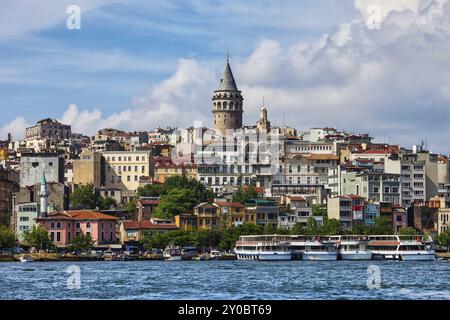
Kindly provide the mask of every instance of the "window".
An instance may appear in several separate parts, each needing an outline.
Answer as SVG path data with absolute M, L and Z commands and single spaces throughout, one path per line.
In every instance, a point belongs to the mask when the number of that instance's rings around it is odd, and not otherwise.
M 54 222 L 51 222 L 50 228 L 52 228 L 52 230 L 55 226 Z
M 58 222 L 56 226 L 57 229 L 60 229 L 61 228 L 61 224 Z
M 80 229 L 80 224 L 78 221 L 76 224 L 76 228 L 79 229 Z
M 89 229 L 91 228 L 91 224 L 89 223 L 90 222 L 86 223 L 86 228 Z
M 57 239 L 56 237 L 57 242 L 60 242 L 61 240 L 61 233 L 59 232 L 56 233 Z

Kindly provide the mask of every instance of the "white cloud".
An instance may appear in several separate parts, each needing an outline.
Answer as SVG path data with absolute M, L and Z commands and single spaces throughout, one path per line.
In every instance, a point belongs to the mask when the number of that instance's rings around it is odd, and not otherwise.
M 287 47 L 275 40 L 263 39 L 255 47 L 254 51 L 244 60 L 233 59 L 232 64 L 236 79 L 245 99 L 245 123 L 254 124 L 264 95 L 272 123 L 280 125 L 284 117 L 287 124 L 302 130 L 315 126 L 335 126 L 345 129 L 366 131 L 382 140 L 390 138 L 390 142 L 410 145 L 424 138 L 435 152 L 448 152 L 447 138 L 450 133 L 450 61 L 448 57 L 450 46 L 450 5 L 448 0 L 426 0 L 374 1 L 355 0 L 355 6 L 361 13 L 360 17 L 339 26 L 336 30 L 313 41 L 295 43 Z M 73 125 L 75 131 L 91 134 L 102 127 L 116 127 L 126 129 L 150 129 L 160 125 L 191 126 L 195 120 L 200 120 L 211 126 L 211 94 L 219 79 L 210 64 L 180 59 L 175 74 L 153 87 L 145 96 L 133 98 L 133 105 L 122 112 L 106 115 L 98 109 L 81 110 L 75 106 L 70 106 L 60 119 Z M 375 3 L 380 6 L 383 20 L 380 29 L 369 29 L 366 24 L 367 5 Z
M 211 84 L 214 80 L 213 73 L 207 69 L 202 67 L 195 60 L 180 59 L 175 74 L 154 87 L 145 96 L 134 98 L 134 108 L 129 108 L 119 113 L 114 113 L 110 115 L 104 115 L 99 109 L 87 110 L 81 110 L 74 104 L 70 105 L 59 120 L 72 126 L 73 131 L 91 135 L 103 128 L 116 128 L 130 130 L 148 130 L 158 126 L 193 125 L 195 121 L 209 121 L 210 107 L 207 102 L 212 89 Z
M 18 117 L 6 124 L 2 127 L 0 129 L 0 139 L 6 139 L 8 134 L 11 134 L 13 139 L 20 139 L 24 138 L 25 133 L 25 129 L 31 125 L 26 121 L 24 117 Z

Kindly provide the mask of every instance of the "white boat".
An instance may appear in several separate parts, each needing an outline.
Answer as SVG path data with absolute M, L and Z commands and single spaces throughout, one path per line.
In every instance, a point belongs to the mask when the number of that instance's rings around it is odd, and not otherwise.
M 436 259 L 436 255 L 435 251 L 432 247 L 432 239 L 428 236 L 406 236 L 391 235 L 387 236 L 370 236 L 369 247 L 373 254 L 384 257 L 386 259 L 391 260 L 414 261 L 432 261 Z
M 372 252 L 368 248 L 368 242 L 367 237 L 361 236 L 332 236 L 329 241 L 333 241 L 337 245 L 338 249 L 338 253 L 341 260 L 354 260 L 358 261 L 363 260 L 372 260 Z
M 338 255 L 337 248 L 335 244 L 331 242 L 312 241 L 308 241 L 304 243 L 304 249 L 302 255 L 302 260 L 309 261 L 337 261 Z
M 24 263 L 27 262 L 32 262 L 34 261 L 32 257 L 30 256 L 23 256 L 21 257 L 20 258 L 20 262 Z
M 241 236 L 238 241 L 234 250 L 238 260 L 247 260 L 270 261 L 284 261 L 292 259 L 292 254 L 289 236 L 267 235 L 261 236 Z
M 180 247 L 176 246 L 170 246 L 166 247 L 163 253 L 163 258 L 168 261 L 181 261 L 182 259 L 182 251 Z
M 213 260 L 219 260 L 221 258 L 221 254 L 220 252 L 216 250 L 212 250 L 210 253 L 210 259 Z

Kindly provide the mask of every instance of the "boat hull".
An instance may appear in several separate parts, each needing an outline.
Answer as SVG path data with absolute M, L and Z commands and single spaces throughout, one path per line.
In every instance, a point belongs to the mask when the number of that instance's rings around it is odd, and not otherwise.
M 306 252 L 308 253 L 303 253 L 302 258 L 302 260 L 309 261 L 336 261 L 338 256 L 337 253 L 333 253 L 325 252 L 326 253 L 318 252 Z
M 292 258 L 292 254 L 289 252 L 272 252 L 268 253 L 259 253 L 258 258 L 258 260 L 263 261 L 282 261 L 291 260 Z
M 235 251 L 238 260 L 247 260 L 268 261 L 285 261 L 292 260 L 292 256 L 291 252 L 257 252 L 239 251 Z
M 405 261 L 434 261 L 436 258 L 436 254 L 432 252 L 428 252 L 430 253 L 410 253 L 404 254 L 406 253 L 400 253 L 399 256 L 400 260 Z
M 164 260 L 169 261 L 180 261 L 182 260 L 182 256 L 181 255 L 179 256 L 166 256 L 165 255 Z
M 340 256 L 342 260 L 371 260 L 372 258 L 372 253 L 367 251 L 346 251 L 340 253 Z

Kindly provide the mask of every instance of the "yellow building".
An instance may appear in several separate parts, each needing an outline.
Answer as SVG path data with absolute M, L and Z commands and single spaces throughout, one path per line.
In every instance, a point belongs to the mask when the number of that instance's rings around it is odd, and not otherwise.
M 107 187 L 114 187 L 119 188 L 123 191 L 129 191 L 134 192 L 138 189 L 140 178 L 153 177 L 154 173 L 154 161 L 150 151 L 104 151 L 102 154 L 104 162 L 104 174 L 105 180 L 104 185 Z
M 215 205 L 217 205 L 219 210 L 219 216 L 221 217 L 221 221 L 224 227 L 231 227 L 240 225 L 247 222 L 245 219 L 246 213 L 245 206 L 240 203 L 219 202 L 215 202 Z
M 222 230 L 229 227 L 235 227 L 247 223 L 256 224 L 256 213 L 247 212 L 245 206 L 239 203 L 216 202 L 214 203 L 203 203 L 194 208 L 194 214 L 197 218 L 197 225 L 198 229 L 203 229 L 212 230 L 210 229 Z
M 83 186 L 91 184 L 95 187 L 100 187 L 102 183 L 102 178 L 101 153 L 86 150 L 80 154 L 80 158 L 73 161 L 73 184 L 76 185 Z
M 193 231 L 197 229 L 197 217 L 193 215 L 179 215 L 175 216 L 175 223 L 179 230 L 188 231 Z

